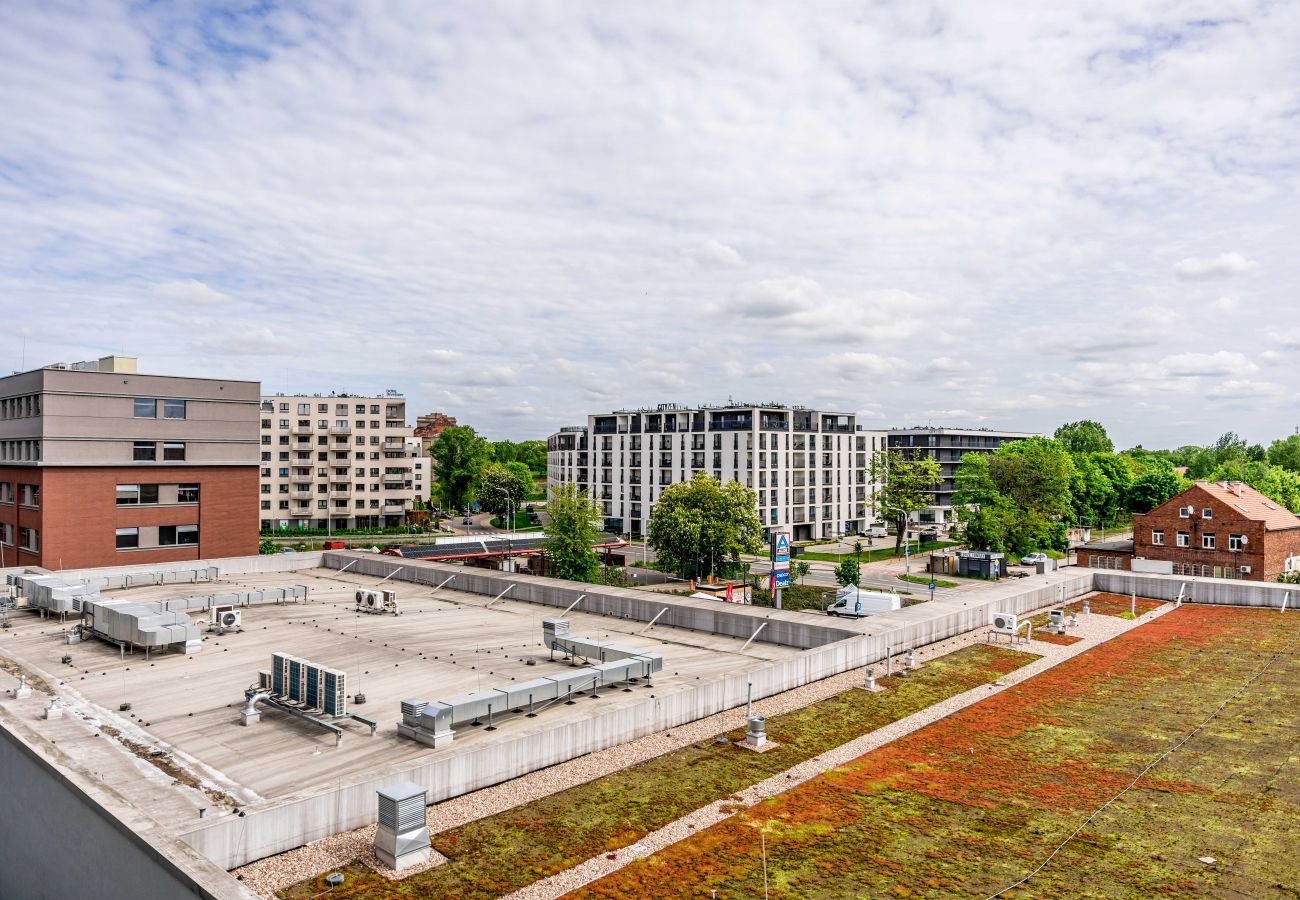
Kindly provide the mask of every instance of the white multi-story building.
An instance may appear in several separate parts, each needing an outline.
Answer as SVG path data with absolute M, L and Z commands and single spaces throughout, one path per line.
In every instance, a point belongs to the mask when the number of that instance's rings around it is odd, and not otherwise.
M 406 420 L 405 398 L 393 390 L 379 397 L 339 394 L 262 396 L 261 405 L 260 525 L 264 529 L 389 527 L 403 524 L 416 498 L 427 498 L 429 486 L 429 460 L 419 454 L 419 442 Z
M 871 455 L 885 447 L 884 433 L 859 430 L 854 415 L 778 405 L 737 405 L 689 407 L 663 403 L 657 407 L 590 415 L 586 426 L 567 427 L 548 438 L 548 487 L 571 481 L 601 504 L 609 531 L 644 536 L 653 505 L 666 487 L 702 472 L 723 481 L 738 481 L 756 492 L 758 514 L 766 532 L 789 531 L 795 540 L 830 538 L 860 532 L 875 522 L 874 491 L 869 474 Z

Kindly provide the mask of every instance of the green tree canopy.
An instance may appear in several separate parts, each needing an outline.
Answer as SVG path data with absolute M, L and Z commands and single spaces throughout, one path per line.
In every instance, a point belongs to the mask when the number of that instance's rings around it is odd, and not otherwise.
M 873 454 L 870 466 L 871 480 L 881 486 L 876 495 L 876 507 L 882 517 L 896 526 L 896 538 L 895 555 L 900 554 L 910 514 L 933 504 L 933 491 L 942 481 L 939 463 L 930 457 L 922 455 L 912 457 L 895 450 L 882 450 Z
M 737 482 L 722 484 L 716 479 L 703 473 L 697 473 L 689 481 L 679 482 L 665 488 L 651 513 L 647 534 L 648 544 L 654 548 L 662 566 L 684 577 L 711 575 L 720 570 L 735 571 L 740 568 L 740 554 L 761 552 L 762 546 L 762 526 L 756 511 L 756 495 L 752 490 Z
M 834 577 L 838 584 L 843 587 L 859 585 L 861 580 L 859 563 L 853 558 L 847 556 L 834 568 Z
M 602 520 L 602 513 L 598 504 L 593 501 L 571 481 L 552 489 L 547 504 L 548 521 L 543 530 L 549 539 L 546 550 L 553 575 L 564 579 L 589 582 L 596 578 L 600 565 L 598 556 L 591 546 L 599 539 L 601 532 L 599 524 Z
M 477 489 L 477 499 L 484 508 L 498 515 L 506 515 L 512 510 L 518 510 L 532 487 L 532 477 L 527 467 L 514 461 L 506 464 L 495 462 L 486 465 L 480 477 Z
M 1273 441 L 1267 452 L 1267 459 L 1270 464 L 1295 472 L 1300 472 L 1300 434 L 1294 434 L 1282 439 Z
M 528 440 L 520 442 L 502 440 L 492 442 L 492 459 L 499 463 L 519 462 L 528 469 L 534 479 L 546 478 L 547 473 L 547 457 L 546 442 L 539 440 Z
M 1092 420 L 1081 420 L 1064 424 L 1057 428 L 1054 435 L 1055 439 L 1061 442 L 1067 451 L 1073 454 L 1090 453 L 1110 453 L 1114 451 L 1114 446 L 1105 429 L 1099 422 Z
M 1000 446 L 989 459 L 989 475 L 1000 494 L 1010 499 L 1015 507 L 1048 518 L 1059 518 L 1070 514 L 1072 510 L 1071 481 L 1074 475 L 1074 464 L 1069 454 L 1058 440 L 1039 437 L 1033 437 Z
M 453 426 L 444 430 L 428 449 L 434 461 L 433 466 L 434 492 L 443 506 L 449 509 L 465 509 L 474 499 L 479 479 L 491 453 L 490 445 L 470 426 Z
M 1127 490 L 1126 505 L 1129 510 L 1136 513 L 1145 513 L 1178 494 L 1183 488 L 1183 481 L 1170 465 L 1160 462 L 1155 462 L 1143 473 L 1135 478 Z

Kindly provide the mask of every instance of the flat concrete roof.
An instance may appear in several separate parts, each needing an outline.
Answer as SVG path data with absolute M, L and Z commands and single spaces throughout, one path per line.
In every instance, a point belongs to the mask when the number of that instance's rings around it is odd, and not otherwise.
M 555 705 L 532 719 L 514 715 L 498 722 L 498 731 L 459 727 L 451 747 L 434 749 L 396 735 L 401 700 L 416 696 L 433 701 L 564 671 L 569 664 L 551 660 L 542 645 L 542 620 L 560 615 L 554 608 L 421 585 L 389 581 L 383 587 L 396 589 L 402 616 L 355 614 L 354 590 L 379 584 L 377 577 L 325 569 L 241 575 L 210 584 L 146 586 L 107 593 L 140 601 L 295 584 L 309 586 L 308 602 L 251 606 L 243 610 L 243 633 L 206 634 L 200 652 L 121 656 L 117 648 L 94 638 L 69 646 L 65 637 L 72 625 L 24 611 L 10 614 L 11 628 L 0 637 L 0 651 L 74 695 L 69 718 L 32 724 L 71 750 L 80 744 L 92 768 L 122 784 L 130 799 L 159 821 L 190 825 L 213 799 L 193 789 L 158 790 L 158 770 L 92 734 L 103 723 L 144 744 L 160 742 L 201 781 L 244 804 L 307 794 L 370 771 L 550 727 L 561 721 L 594 716 L 652 693 L 662 696 L 704 680 L 800 654 L 799 649 L 755 641 L 741 651 L 744 640 L 658 625 L 645 636 L 646 623 L 575 612 L 567 614 L 573 632 L 661 653 L 665 666 L 650 688 L 613 689 L 573 706 Z M 259 670 L 269 670 L 273 651 L 283 651 L 347 673 L 347 694 L 364 691 L 368 702 L 347 709 L 379 723 L 375 737 L 360 723 L 339 723 L 347 735 L 339 747 L 328 731 L 263 705 L 261 722 L 247 727 L 238 723 L 246 688 L 256 685 Z

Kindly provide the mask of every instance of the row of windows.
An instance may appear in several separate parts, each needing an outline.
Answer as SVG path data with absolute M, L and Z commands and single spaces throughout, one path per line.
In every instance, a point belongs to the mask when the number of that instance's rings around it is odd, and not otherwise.
M 158 442 L 148 441 L 136 441 L 133 445 L 133 461 L 156 461 L 158 457 Z M 186 444 L 182 442 L 162 442 L 162 461 L 184 461 L 186 457 Z
M 41 442 L 37 440 L 5 440 L 0 442 L 0 461 L 31 462 L 38 462 L 41 458 Z
M 18 545 L 21 549 L 36 553 L 40 551 L 40 534 L 38 529 L 22 527 L 16 529 L 18 537 Z M 15 526 L 10 523 L 0 523 L 0 543 L 10 546 L 14 545 Z
M 117 484 L 116 489 L 116 505 L 151 505 L 160 503 L 159 484 Z M 187 504 L 199 502 L 200 489 L 198 484 L 177 484 L 176 489 L 176 503 Z
M 259 507 L 263 510 L 272 510 L 272 500 L 262 500 Z M 367 508 L 366 500 L 357 499 L 354 504 L 355 509 L 360 510 Z M 335 501 L 335 510 L 347 510 L 346 500 Z M 378 510 L 381 506 L 381 500 L 371 499 L 368 508 Z M 290 510 L 290 502 L 281 500 L 278 504 L 278 510 Z M 328 509 L 327 501 L 317 501 L 316 508 L 323 510 Z M 297 509 L 307 509 L 308 505 L 302 504 Z
M 10 419 L 32 417 L 41 415 L 41 398 L 39 394 L 26 395 L 6 398 L 0 401 L 0 419 Z
M 412 469 L 401 467 L 386 467 L 382 473 L 386 475 L 402 475 L 410 477 Z M 260 471 L 261 478 L 269 478 L 273 475 L 270 467 L 262 467 Z M 367 470 L 363 467 L 357 467 L 354 473 L 355 477 L 367 477 Z M 379 468 L 373 466 L 369 471 L 369 477 L 376 478 L 380 476 L 381 472 Z M 334 474 L 341 475 L 347 475 L 347 467 L 334 467 Z M 288 477 L 290 473 L 289 468 L 278 468 L 279 477 Z M 324 476 L 329 474 L 326 468 L 317 468 L 317 476 Z M 415 478 L 419 478 L 421 473 L 416 471 Z
M 370 451 L 368 459 L 373 460 L 378 460 L 382 458 L 397 459 L 407 458 L 403 452 L 383 453 L 376 451 Z M 346 451 L 335 451 L 335 461 L 348 459 Z M 279 461 L 286 462 L 290 460 L 290 454 L 287 450 L 278 454 Z M 367 459 L 367 454 L 363 451 L 358 451 L 353 455 L 358 462 Z M 272 458 L 272 453 L 264 451 L 261 455 L 261 462 L 270 462 Z M 324 454 L 318 454 L 318 461 L 326 461 Z
M 384 442 L 404 444 L 404 439 L 399 435 L 390 435 L 383 438 Z M 317 446 L 329 446 L 330 442 L 328 435 L 319 435 L 317 439 Z M 287 435 L 280 435 L 278 442 L 279 446 L 288 446 L 291 438 Z M 348 442 L 347 437 L 335 437 L 334 446 L 346 446 Z M 358 446 L 363 446 L 367 444 L 366 436 L 358 435 L 353 442 Z M 262 434 L 260 443 L 265 446 L 272 443 L 272 435 Z M 381 441 L 381 436 L 372 434 L 369 438 L 369 445 L 378 445 Z M 304 437 L 299 441 L 306 441 L 309 439 Z M 303 449 L 302 444 L 298 444 L 299 449 Z
M 297 415 L 311 415 L 312 404 L 308 403 L 297 403 Z M 345 403 L 335 403 L 335 415 L 348 415 L 349 405 Z M 263 401 L 260 408 L 264 412 L 276 411 L 277 405 L 269 401 Z M 354 415 L 366 415 L 367 404 L 354 404 Z M 317 403 L 316 412 L 320 414 L 329 413 L 330 407 L 329 403 Z M 386 413 L 389 418 L 401 415 L 402 410 L 398 407 L 388 407 Z M 278 406 L 279 413 L 290 413 L 290 404 L 282 401 Z M 368 408 L 371 415 L 378 415 L 380 411 L 380 404 L 370 404 Z
M 1243 551 L 1248 542 L 1246 536 L 1239 534 L 1228 534 L 1228 550 L 1235 552 Z M 1191 537 L 1189 532 L 1179 530 L 1176 534 L 1176 546 L 1180 548 L 1189 548 L 1191 544 Z M 1202 533 L 1202 549 L 1216 549 L 1216 534 L 1212 532 Z M 1163 530 L 1151 530 L 1151 544 L 1157 546 L 1165 546 L 1165 535 Z
M 1187 505 L 1186 507 L 1180 507 L 1179 512 L 1181 518 L 1190 518 L 1195 508 Z M 1204 519 L 1209 519 L 1213 518 L 1213 510 L 1209 507 L 1204 507 L 1200 516 Z
M 158 404 L 162 403 L 162 419 L 185 419 L 187 402 L 180 399 L 164 399 L 160 401 L 156 398 L 134 398 L 133 405 L 133 414 L 135 418 L 158 418 Z
M 158 527 L 157 547 L 195 545 L 199 543 L 199 525 L 163 525 Z M 137 527 L 116 529 L 116 550 L 141 549 L 141 529 Z
M 17 488 L 18 503 L 23 506 L 40 507 L 40 485 L 18 483 Z M 15 495 L 15 485 L 10 482 L 0 482 L 0 503 L 13 504 Z

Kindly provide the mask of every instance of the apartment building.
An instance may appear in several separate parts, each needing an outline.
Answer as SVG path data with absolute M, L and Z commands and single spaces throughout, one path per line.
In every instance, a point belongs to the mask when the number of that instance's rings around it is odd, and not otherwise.
M 941 482 L 932 494 L 932 504 L 912 515 L 914 520 L 924 523 L 948 524 L 954 521 L 954 510 L 952 496 L 955 490 L 955 474 L 962 456 L 968 452 L 991 453 L 1004 444 L 1037 436 L 1036 434 L 985 429 L 968 429 L 933 427 L 901 428 L 886 431 L 887 447 L 908 456 L 927 456 L 937 461 L 940 467 Z
M 257 493 L 257 413 L 260 385 L 255 382 L 139 374 L 135 357 L 109 356 L 95 361 L 53 365 L 0 379 L 0 566 L 29 565 L 53 569 L 182 561 L 257 553 L 257 519 L 250 513 Z
M 261 451 L 259 517 L 262 530 L 388 527 L 403 525 L 416 498 L 428 498 L 430 465 L 406 419 L 406 400 L 399 392 L 389 391 L 380 397 L 348 394 L 277 395 L 261 397 L 260 430 Z
M 572 481 L 601 504 L 609 531 L 644 536 L 652 508 L 665 488 L 701 472 L 723 481 L 737 481 L 757 492 L 757 510 L 766 532 L 789 531 L 795 540 L 810 540 L 859 533 L 875 522 L 874 487 L 869 480 L 870 456 L 885 446 L 883 433 L 859 431 L 855 415 L 779 405 L 736 405 L 691 407 L 662 403 L 656 407 L 589 415 L 587 425 L 566 427 L 548 438 L 548 487 Z

